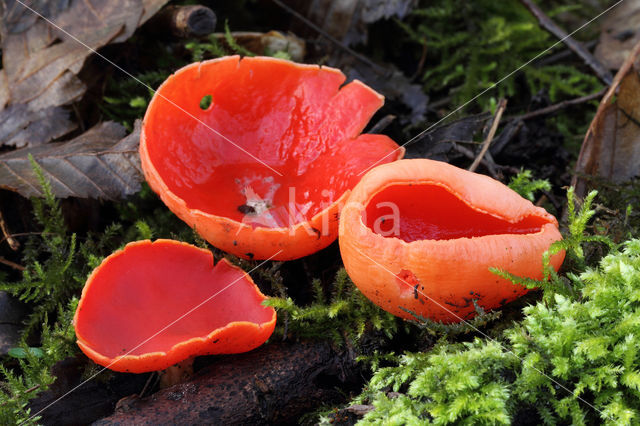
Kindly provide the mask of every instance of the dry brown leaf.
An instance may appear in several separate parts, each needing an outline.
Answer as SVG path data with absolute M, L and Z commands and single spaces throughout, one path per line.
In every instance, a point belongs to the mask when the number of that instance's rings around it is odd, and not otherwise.
M 13 151 L 0 156 L 0 187 L 18 192 L 26 197 L 43 195 L 29 158 L 31 154 L 50 182 L 55 195 L 60 198 L 71 197 L 113 199 L 118 199 L 139 191 L 142 178 L 138 153 L 140 123 L 136 122 L 136 130 L 125 138 L 125 127 L 113 122 L 106 122 L 98 125 L 79 136 L 67 142 L 53 143 Z
M 382 19 L 394 17 L 402 18 L 410 12 L 417 2 L 413 0 L 315 0 L 309 1 L 289 0 L 291 5 L 329 34 L 348 45 L 355 45 L 359 43 L 366 43 L 368 35 L 367 30 L 367 25 Z
M 572 183 L 577 186 L 577 193 L 582 196 L 585 192 L 586 185 L 583 179 L 578 178 L 584 175 L 603 177 L 614 182 L 622 182 L 630 179 L 640 174 L 640 76 L 640 43 L 639 41 L 618 72 L 610 88 L 602 100 L 595 116 L 586 134 L 576 166 L 577 175 Z
M 611 69 L 619 69 L 633 48 L 640 40 L 640 0 L 626 0 L 610 12 L 607 16 L 602 25 L 602 30 L 599 42 L 595 50 L 594 56 L 607 67 Z
M 0 72 L 0 144 L 19 147 L 42 144 L 68 133 L 77 127 L 63 107 L 81 98 L 87 88 L 76 76 L 81 69 L 85 60 L 92 52 L 109 43 L 123 41 L 132 35 L 136 28 L 168 1 L 164 0 L 70 0 L 66 1 L 44 0 L 24 1 L 27 5 L 54 22 L 62 31 L 56 28 L 14 0 L 0 0 L 0 34 L 2 38 L 3 68 Z M 70 33 L 76 40 L 64 33 Z M 53 119 L 61 122 L 52 123 Z

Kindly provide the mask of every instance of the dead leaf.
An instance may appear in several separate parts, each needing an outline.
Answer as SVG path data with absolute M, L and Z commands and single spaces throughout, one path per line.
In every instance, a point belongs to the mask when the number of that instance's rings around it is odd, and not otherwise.
M 28 157 L 30 153 L 43 171 L 46 178 L 50 181 L 54 194 L 60 198 L 72 197 L 111 199 L 118 199 L 139 191 L 141 182 L 143 178 L 139 162 L 138 151 L 140 124 L 138 120 L 134 132 L 125 137 L 125 128 L 119 124 L 112 122 L 101 123 L 79 136 L 67 142 L 53 143 L 13 151 L 0 156 L 0 187 L 16 191 L 26 197 L 43 195 L 40 186 Z
M 353 57 L 347 54 L 343 54 L 334 56 L 335 63 L 332 59 L 330 65 L 343 70 L 346 74 L 349 80 L 357 79 L 367 83 L 366 84 L 382 94 L 387 99 L 386 102 L 396 102 L 407 107 L 408 112 L 399 116 L 399 121 L 403 124 L 415 124 L 423 122 L 425 119 L 429 99 L 422 89 L 421 85 L 413 83 L 400 71 L 392 65 L 388 64 L 384 66 L 389 72 L 385 75 L 380 74 L 367 65 L 353 59 Z
M 408 14 L 416 4 L 416 0 L 313 0 L 309 1 L 288 1 L 292 6 L 329 34 L 347 45 L 354 45 L 367 42 L 368 34 L 367 29 L 368 25 L 381 19 L 388 19 L 392 17 L 402 18 Z M 298 29 L 293 31 L 299 33 Z
M 619 69 L 633 48 L 640 40 L 640 0 L 626 0 L 610 12 L 607 16 L 602 25 L 602 30 L 599 42 L 594 52 L 595 57 L 607 67 L 611 69 Z
M 3 68 L 0 73 L 0 145 L 33 146 L 47 142 L 68 133 L 77 127 L 63 107 L 81 99 L 87 87 L 76 77 L 88 55 L 109 43 L 123 41 L 130 37 L 138 26 L 165 4 L 167 0 L 121 0 L 101 1 L 79 0 L 35 0 L 25 3 L 61 28 L 57 29 L 15 0 L 0 0 L 0 34 L 2 42 Z
M 451 162 L 452 157 L 457 158 L 462 156 L 454 149 L 453 143 L 472 143 L 476 134 L 482 129 L 491 117 L 489 112 L 468 116 L 444 125 L 439 126 L 427 132 L 419 138 L 406 146 L 406 151 L 405 158 L 428 158 L 442 161 Z
M 640 76 L 640 43 L 639 41 L 620 69 L 608 91 L 603 98 L 595 116 L 586 134 L 576 166 L 577 175 L 572 183 L 577 187 L 576 192 L 582 196 L 586 191 L 586 183 L 578 177 L 584 175 L 599 176 L 615 182 L 621 182 L 626 181 L 640 174 Z

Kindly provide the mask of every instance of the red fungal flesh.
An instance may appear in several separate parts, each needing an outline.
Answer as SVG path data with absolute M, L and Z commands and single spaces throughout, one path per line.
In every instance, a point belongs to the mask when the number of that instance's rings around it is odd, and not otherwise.
M 262 58 L 247 58 L 240 60 L 234 57 L 181 71 L 180 84 L 171 81 L 162 86 L 163 97 L 157 99 L 153 115 L 148 114 L 145 125 L 146 140 L 159 142 L 149 144 L 149 157 L 171 191 L 184 200 L 189 208 L 257 226 L 279 228 L 306 221 L 335 201 L 359 180 L 359 173 L 383 157 L 385 162 L 396 160 L 397 155 L 387 156 L 397 146 L 386 137 L 379 135 L 358 135 L 371 116 L 382 104 L 382 98 L 372 90 L 360 83 L 351 83 L 341 87 L 345 78 L 339 71 Z M 269 214 L 253 218 L 247 216 L 248 192 L 264 202 Z M 212 105 L 204 111 L 200 107 L 200 101 L 204 95 L 212 95 Z M 283 175 L 279 175 L 242 150 L 247 151 Z M 163 98 L 169 99 L 198 120 L 188 116 Z M 294 198 L 290 198 L 290 188 L 295 188 Z M 211 129 L 225 136 L 226 140 Z
M 88 280 L 74 320 L 79 345 L 94 361 L 106 366 L 115 358 L 122 355 L 127 357 L 110 368 L 120 371 L 150 371 L 167 367 L 190 356 L 211 353 L 233 353 L 247 351 L 257 347 L 269 337 L 275 324 L 274 309 L 261 306 L 264 297 L 246 274 L 223 259 L 214 266 L 212 253 L 187 244 L 168 240 L 159 240 L 153 243 L 146 241 L 129 244 L 124 250 L 109 256 Z M 136 357 L 157 352 L 167 354 L 151 361 Z
M 539 232 L 547 220 L 538 216 L 528 216 L 515 223 L 473 209 L 441 185 L 427 184 L 417 184 L 415 185 L 392 185 L 377 193 L 367 205 L 363 219 L 371 230 L 384 236 L 395 236 L 407 242 L 422 240 L 443 240 L 467 237 L 467 238 L 501 234 L 529 234 Z M 394 213 L 390 203 L 398 207 L 399 221 L 395 224 Z M 394 226 L 398 233 L 394 234 Z

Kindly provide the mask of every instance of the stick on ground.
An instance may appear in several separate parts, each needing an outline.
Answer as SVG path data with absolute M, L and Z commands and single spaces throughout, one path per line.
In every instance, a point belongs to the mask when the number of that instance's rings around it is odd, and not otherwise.
M 498 106 L 490 131 L 486 138 L 478 155 L 474 161 L 471 165 L 468 170 L 474 172 L 482 160 L 487 151 L 496 132 L 507 103 L 506 99 L 501 99 Z
M 582 59 L 605 84 L 609 85 L 613 82 L 613 77 L 609 70 L 601 63 L 580 43 L 568 36 L 568 33 L 561 28 L 553 21 L 531 0 L 521 0 L 521 2 L 534 16 L 545 30 L 557 37 Z

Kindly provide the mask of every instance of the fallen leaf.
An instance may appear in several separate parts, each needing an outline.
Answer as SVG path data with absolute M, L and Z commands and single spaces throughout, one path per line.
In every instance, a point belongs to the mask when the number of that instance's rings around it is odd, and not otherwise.
M 79 136 L 67 142 L 53 143 L 15 150 L 0 156 L 0 187 L 18 192 L 25 197 L 42 196 L 42 190 L 29 158 L 31 154 L 51 184 L 54 195 L 60 198 L 72 197 L 111 199 L 118 199 L 139 191 L 140 183 L 143 179 L 140 167 L 138 151 L 140 124 L 138 120 L 134 132 L 124 138 L 126 132 L 123 126 L 114 122 L 105 122 L 95 126 Z
M 582 196 L 586 191 L 586 182 L 580 177 L 584 175 L 598 176 L 616 182 L 626 181 L 640 174 L 640 78 L 638 74 L 640 70 L 640 42 L 638 42 L 616 75 L 610 88 L 603 98 L 584 139 L 576 166 L 576 175 L 573 182 L 577 187 L 577 193 Z
M 424 92 L 420 84 L 411 83 L 410 79 L 392 65 L 388 64 L 384 66 L 387 70 L 387 74 L 382 74 L 377 72 L 372 68 L 366 64 L 355 60 L 352 56 L 344 54 L 345 55 L 336 55 L 330 63 L 330 65 L 343 70 L 347 76 L 349 80 L 357 79 L 366 82 L 366 84 L 382 94 L 386 98 L 386 102 L 396 102 L 404 106 L 408 109 L 407 113 L 399 115 L 399 120 L 401 124 L 415 124 L 424 122 L 427 110 L 429 98 Z
M 3 65 L 0 76 L 0 145 L 9 145 L 18 147 L 38 145 L 60 137 L 77 128 L 64 107 L 80 99 L 86 91 L 85 84 L 76 77 L 88 56 L 108 43 L 124 41 L 132 35 L 136 28 L 168 1 L 150 0 L 114 0 L 110 1 L 68 0 L 36 0 L 24 3 L 57 25 L 52 25 L 15 0 L 0 0 L 0 30 Z
M 476 134 L 482 129 L 491 117 L 489 112 L 468 116 L 444 125 L 438 126 L 427 132 L 406 146 L 406 151 L 405 158 L 428 158 L 442 161 L 451 162 L 452 157 L 458 158 L 462 156 L 454 148 L 453 143 L 472 143 Z
M 289 1 L 297 10 L 329 34 L 347 45 L 354 45 L 367 42 L 368 36 L 368 25 L 382 19 L 388 19 L 392 17 L 402 18 L 408 14 L 416 4 L 416 0 L 314 0 L 309 2 Z
M 594 53 L 595 57 L 607 67 L 611 69 L 619 69 L 633 48 L 640 40 L 640 0 L 626 0 L 609 13 L 608 13 L 602 25 L 602 30 L 599 41 Z

